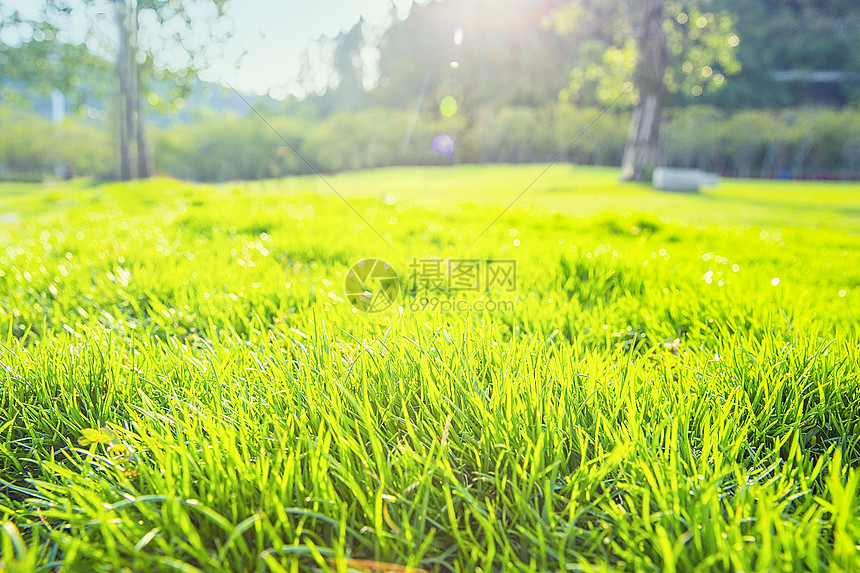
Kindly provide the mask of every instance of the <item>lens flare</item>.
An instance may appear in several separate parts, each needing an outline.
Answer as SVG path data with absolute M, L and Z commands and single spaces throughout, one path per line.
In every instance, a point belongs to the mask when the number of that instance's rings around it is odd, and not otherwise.
M 458 108 L 458 102 L 453 96 L 447 96 L 443 98 L 439 105 L 440 112 L 443 116 L 447 117 L 451 117 L 457 112 Z
M 455 45 L 462 45 L 464 38 L 464 29 L 461 27 L 457 27 L 454 32 L 453 41 Z
M 431 149 L 433 153 L 450 157 L 454 154 L 454 141 L 452 137 L 446 133 L 439 133 L 434 138 L 431 145 Z

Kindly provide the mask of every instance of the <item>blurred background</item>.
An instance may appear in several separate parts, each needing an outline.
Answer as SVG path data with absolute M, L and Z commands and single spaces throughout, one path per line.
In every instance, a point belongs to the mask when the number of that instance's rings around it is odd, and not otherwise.
M 125 179 L 158 175 L 205 181 L 266 178 L 311 172 L 311 167 L 327 172 L 397 165 L 548 162 L 576 140 L 560 159 L 577 164 L 620 166 L 632 145 L 640 144 L 645 154 L 630 178 L 647 178 L 654 164 L 700 168 L 726 176 L 805 179 L 860 179 L 860 13 L 855 0 L 446 0 L 440 1 L 332 0 L 309 2 L 265 0 L 92 0 L 0 0 L 0 179 L 41 181 L 50 178 Z M 651 121 L 662 127 L 658 133 L 640 133 Z

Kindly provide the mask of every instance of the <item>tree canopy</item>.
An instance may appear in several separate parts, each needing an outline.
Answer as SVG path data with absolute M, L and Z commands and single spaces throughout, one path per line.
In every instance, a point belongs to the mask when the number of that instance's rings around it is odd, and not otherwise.
M 46 90 L 57 88 L 73 92 L 85 81 L 94 85 L 95 72 L 108 69 L 110 60 L 114 60 L 119 85 L 117 106 L 121 177 L 148 176 L 150 171 L 144 125 L 143 100 L 156 104 L 158 99 L 145 91 L 148 79 L 170 77 L 180 90 L 187 84 L 187 78 L 207 66 L 232 31 L 225 10 L 228 0 L 97 0 L 91 3 L 80 0 L 45 0 L 31 6 L 26 15 L 18 10 L 4 10 L 0 19 L 0 46 L 6 77 L 27 83 L 32 88 Z
M 604 105 L 615 98 L 622 84 L 633 79 L 637 52 L 635 36 L 637 2 L 626 0 L 607 1 L 573 0 L 557 11 L 554 21 L 557 31 L 574 37 L 576 58 L 570 76 L 570 83 L 561 93 L 561 97 L 582 104 L 598 103 Z M 669 56 L 664 82 L 667 91 L 690 100 L 725 87 L 727 76 L 739 73 L 741 65 L 735 54 L 741 40 L 735 30 L 737 17 L 727 11 L 714 10 L 713 2 L 671 0 L 663 3 L 663 27 Z M 629 105 L 638 101 L 638 88 L 633 87 L 625 100 Z
M 333 37 L 322 37 L 309 48 L 299 83 L 310 92 L 306 101 L 258 102 L 271 112 L 318 120 L 377 107 L 451 125 L 466 142 L 491 118 L 521 118 L 561 104 L 577 108 L 603 107 L 624 91 L 614 106 L 646 127 L 659 126 L 663 107 L 673 110 L 700 103 L 734 112 L 748 108 L 796 106 L 812 102 L 842 105 L 860 102 L 860 88 L 849 80 L 860 77 L 860 14 L 849 0 L 446 0 L 414 3 L 405 19 L 392 10 L 390 25 L 376 28 L 362 19 Z M 153 119 L 153 112 L 179 109 L 200 84 L 196 74 L 224 55 L 222 49 L 232 30 L 231 3 L 225 0 L 93 0 L 39 0 L 15 12 L 8 2 L 0 2 L 0 89 L 6 102 L 14 102 L 15 93 L 46 94 L 56 87 L 67 94 L 74 105 L 125 92 L 128 101 L 113 100 L 98 117 L 109 117 L 121 150 L 130 147 L 122 175 L 146 174 L 147 136 L 141 118 Z M 643 100 L 644 70 L 655 70 L 651 120 L 627 112 Z M 120 37 L 116 17 L 117 5 L 130 11 L 124 26 L 127 38 L 125 83 L 118 82 Z M 635 172 L 644 177 L 658 149 L 653 139 Z M 638 66 L 646 39 L 655 59 Z M 657 16 L 657 25 L 645 26 L 645 5 Z M 212 105 L 222 111 L 228 107 L 223 97 Z M 493 153 L 483 152 L 469 157 L 493 157 Z

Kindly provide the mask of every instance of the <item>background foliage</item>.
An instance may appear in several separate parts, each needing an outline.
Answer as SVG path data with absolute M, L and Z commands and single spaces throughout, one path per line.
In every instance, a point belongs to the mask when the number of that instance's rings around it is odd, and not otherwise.
M 338 112 L 321 118 L 270 115 L 270 124 L 315 167 L 325 172 L 397 165 L 429 165 L 490 162 L 513 163 L 550 161 L 598 116 L 599 108 L 578 108 L 563 102 L 539 107 L 522 106 L 482 107 L 474 112 L 471 123 L 463 116 L 449 118 L 421 115 L 413 123 L 413 111 L 376 108 Z M 725 175 L 748 177 L 838 177 L 852 179 L 860 177 L 860 111 L 849 109 L 808 108 L 730 112 L 709 106 L 670 109 L 664 130 L 664 151 L 666 164 L 706 169 Z M 163 174 L 188 180 L 217 181 L 264 178 L 308 173 L 312 170 L 257 116 L 212 113 L 198 113 L 192 120 L 151 130 L 156 170 Z M 109 179 L 114 170 L 114 152 L 110 135 L 97 125 L 75 118 L 58 127 L 40 116 L 2 105 L 0 112 L 4 128 L 0 133 L 0 178 L 37 180 L 54 174 L 57 165 L 69 160 L 80 175 Z M 604 114 L 562 159 L 584 165 L 619 165 L 629 118 L 625 111 Z M 456 143 L 453 157 L 432 153 L 431 142 L 436 134 L 450 134 Z
M 629 47 L 616 36 L 629 33 L 629 24 L 611 34 L 620 4 L 551 0 L 486 2 L 450 0 L 414 6 L 406 20 L 398 20 L 381 34 L 360 22 L 334 38 L 321 38 L 336 48 L 322 76 L 328 78 L 326 88 L 304 100 L 255 98 L 251 101 L 300 153 L 322 171 L 398 165 L 546 161 L 554 157 L 598 115 L 600 77 L 587 77 L 597 69 L 630 66 Z M 671 82 L 676 87 L 664 129 L 663 156 L 667 164 L 702 167 L 728 176 L 858 177 L 858 91 L 855 84 L 822 85 L 773 81 L 773 71 L 796 69 L 825 69 L 847 74 L 860 72 L 859 36 L 860 15 L 849 1 L 701 0 L 695 3 L 667 2 L 667 15 L 677 13 L 670 28 L 673 45 L 690 57 L 690 74 L 674 69 Z M 114 176 L 112 83 L 104 61 L 87 55 L 82 48 L 46 40 L 56 29 L 49 21 L 37 30 L 45 39 L 16 46 L 0 43 L 0 86 L 5 100 L 0 141 L 0 178 L 33 180 L 53 174 L 68 160 L 80 174 L 101 178 Z M 205 89 L 191 76 L 154 68 L 150 57 L 143 69 L 150 79 L 146 105 L 157 172 L 178 177 L 203 180 L 250 179 L 308 172 L 309 168 L 230 91 L 203 96 Z M 563 159 L 586 164 L 618 165 L 629 118 L 623 104 L 601 118 Z M 706 66 L 685 43 L 701 18 L 718 59 L 725 57 L 729 20 L 737 30 L 737 75 L 726 75 L 724 88 L 689 97 Z M 58 130 L 39 116 L 47 111 L 44 95 L 55 85 L 70 92 L 70 120 Z M 454 139 L 453 157 L 431 153 L 431 142 L 441 133 Z M 379 68 L 373 75 L 355 54 L 378 49 Z M 439 104 L 446 95 L 456 100 L 456 111 L 443 114 Z M 305 69 L 307 87 L 321 70 Z M 706 86 L 714 84 L 719 70 L 712 68 Z M 454 43 L 454 30 L 464 29 L 461 43 Z M 587 4 L 579 19 L 569 15 Z M 7 17 L 2 26 L 16 24 Z

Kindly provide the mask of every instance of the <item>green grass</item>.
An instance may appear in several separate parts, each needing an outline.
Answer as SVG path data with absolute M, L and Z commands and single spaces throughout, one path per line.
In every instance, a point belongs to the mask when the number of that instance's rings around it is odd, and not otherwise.
M 127 184 L 0 185 L 0 519 L 0 571 L 404 571 L 585 571 L 776 571 L 860 568 L 860 185 L 730 181 L 699 195 L 662 194 L 637 185 L 618 185 L 616 171 L 555 166 L 472 246 L 474 239 L 540 172 L 544 166 L 463 167 L 363 171 L 333 176 L 329 180 L 390 244 L 386 244 L 316 177 L 204 187 L 166 180 Z M 405 275 L 413 258 L 516 258 L 518 281 L 513 310 L 493 313 L 435 313 L 398 308 L 374 315 L 353 312 L 342 289 L 347 269 L 360 258 L 381 257 Z

